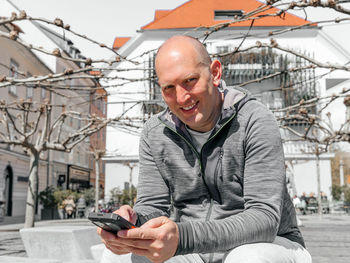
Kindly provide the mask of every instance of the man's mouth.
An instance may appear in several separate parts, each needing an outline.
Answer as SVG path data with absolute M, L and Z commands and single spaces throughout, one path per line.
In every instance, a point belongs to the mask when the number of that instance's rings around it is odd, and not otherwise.
M 185 107 L 181 107 L 181 109 L 185 111 L 189 111 L 193 109 L 197 106 L 198 102 L 197 100 L 197 102 Z

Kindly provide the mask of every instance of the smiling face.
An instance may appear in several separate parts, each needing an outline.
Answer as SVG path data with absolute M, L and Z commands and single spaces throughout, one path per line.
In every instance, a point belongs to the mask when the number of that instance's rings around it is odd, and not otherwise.
M 198 49 L 203 48 L 200 43 L 194 43 L 196 40 L 186 37 L 173 37 L 162 46 L 157 55 L 156 62 L 156 70 L 163 98 L 171 111 L 184 123 L 192 129 L 197 131 L 204 132 L 211 130 L 219 118 L 223 98 L 217 87 L 218 87 L 221 77 L 221 65 L 219 61 L 215 60 L 211 62 L 207 58 L 203 58 L 203 54 L 208 54 Z

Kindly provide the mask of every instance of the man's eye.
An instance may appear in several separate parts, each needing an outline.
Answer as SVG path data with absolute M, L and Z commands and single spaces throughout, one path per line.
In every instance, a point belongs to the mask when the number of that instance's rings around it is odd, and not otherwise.
M 172 85 L 167 86 L 163 87 L 163 91 L 167 91 L 173 88 L 175 86 Z
M 191 85 L 191 86 L 195 84 L 196 83 L 198 79 L 195 77 L 187 79 L 186 79 L 184 84 L 187 85 Z

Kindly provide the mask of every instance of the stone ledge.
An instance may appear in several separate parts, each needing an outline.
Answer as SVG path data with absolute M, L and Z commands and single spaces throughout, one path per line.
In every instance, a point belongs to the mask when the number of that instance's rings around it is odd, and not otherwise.
M 76 262 L 79 260 L 94 260 L 90 248 L 90 247 L 101 243 L 101 239 L 96 232 L 96 227 L 90 226 L 52 226 L 50 227 L 40 227 L 21 229 L 20 234 L 26 251 L 29 258 L 54 259 L 64 261 L 72 261 Z
M 53 259 L 46 259 L 34 258 L 18 257 L 4 256 L 0 256 L 0 262 L 3 263 L 62 263 L 62 261 Z
M 99 261 L 95 260 L 81 260 L 67 261 L 63 261 L 52 259 L 46 259 L 34 258 L 20 257 L 4 256 L 0 256 L 0 262 L 3 263 L 99 263 Z

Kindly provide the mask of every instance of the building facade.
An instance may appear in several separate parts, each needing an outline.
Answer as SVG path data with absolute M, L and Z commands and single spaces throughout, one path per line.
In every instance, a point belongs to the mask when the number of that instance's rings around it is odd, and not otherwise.
M 126 83 L 120 80 L 111 81 L 108 85 L 115 85 L 113 90 L 116 95 L 110 97 L 109 116 L 113 117 L 127 110 L 127 115 L 131 118 L 144 120 L 162 108 L 162 104 L 154 70 L 154 58 L 156 50 L 165 40 L 174 35 L 184 34 L 193 36 L 205 41 L 206 48 L 212 56 L 220 59 L 223 65 L 223 78 L 229 86 L 242 86 L 250 91 L 255 97 L 272 110 L 283 108 L 305 100 L 331 92 L 334 87 L 326 86 L 334 79 L 349 79 L 349 74 L 342 72 L 329 72 L 325 69 L 307 67 L 309 63 L 303 56 L 311 58 L 324 63 L 331 61 L 337 64 L 344 65 L 350 59 L 349 52 L 335 41 L 323 28 L 314 23 L 294 31 L 289 29 L 310 23 L 303 18 L 285 12 L 283 17 L 273 16 L 255 20 L 253 27 L 251 21 L 246 21 L 235 23 L 209 35 L 206 34 L 217 25 L 230 21 L 259 7 L 262 3 L 254 0 L 238 1 L 191 0 L 172 10 L 156 10 L 154 20 L 143 27 L 125 43 L 125 38 L 115 40 L 115 45 L 120 55 L 136 60 L 140 66 L 135 66 L 132 62 L 123 61 L 116 66 L 116 70 L 110 72 L 109 76 L 136 79 L 147 79 L 146 81 Z M 284 145 L 286 161 L 286 166 L 293 175 L 296 187 L 296 194 L 300 195 L 303 192 L 317 192 L 316 165 L 313 145 L 303 142 L 288 141 L 293 139 L 293 134 L 285 130 L 281 130 L 282 137 L 286 141 Z M 107 132 L 107 146 L 110 151 L 115 151 L 123 155 L 136 155 L 138 148 L 138 133 L 126 133 L 121 126 L 110 128 Z M 332 183 L 330 161 L 333 154 L 322 154 L 321 159 L 321 190 L 329 196 Z M 275 34 L 272 42 L 302 55 L 294 56 L 276 48 L 251 48 L 260 43 L 271 43 L 271 32 L 286 30 L 284 34 Z M 299 132 L 306 128 L 306 123 L 291 121 L 285 125 Z M 132 72 L 121 73 L 118 69 L 132 67 L 139 69 Z M 276 72 L 286 72 L 282 74 L 276 74 L 276 77 L 264 79 L 264 77 Z M 233 54 L 237 46 L 248 51 Z M 261 78 L 260 82 L 249 83 L 252 79 Z M 310 113 L 317 114 L 317 107 L 313 107 Z M 304 70 L 290 71 L 290 69 L 306 67 Z M 217 56 L 228 52 L 231 56 Z M 275 13 L 278 9 L 272 9 L 268 12 Z M 282 117 L 280 113 L 276 113 L 276 118 Z M 135 122 L 135 126 L 141 127 L 142 125 Z M 123 94 L 127 90 L 130 95 Z M 124 96 L 117 96 L 118 92 Z M 118 43 L 124 43 L 121 47 Z
M 37 105 L 44 103 L 50 103 L 52 109 L 49 121 L 49 126 L 53 124 L 57 118 L 63 112 L 67 112 L 67 117 L 62 125 L 61 136 L 65 136 L 81 129 L 86 125 L 86 118 L 93 114 L 102 118 L 106 116 L 106 94 L 94 77 L 88 73 L 83 73 L 77 78 L 67 78 L 61 81 L 50 83 L 44 85 L 40 84 L 12 85 L 0 88 L 0 98 L 8 104 L 18 101 L 27 101 Z M 92 140 L 88 137 L 69 152 L 46 150 L 40 155 L 39 168 L 39 183 L 38 192 L 44 190 L 47 186 L 60 187 L 64 189 L 79 190 L 93 186 L 95 176 L 92 163 L 91 145 L 98 147 L 103 150 L 105 146 L 105 128 L 99 132 L 98 138 Z M 19 79 L 42 76 L 78 69 L 86 65 L 53 56 L 45 56 L 40 52 L 36 52 L 0 35 L 0 76 L 9 77 Z M 28 184 L 29 168 L 29 157 L 27 152 L 23 147 L 0 144 L 0 205 L 5 216 L 24 216 Z M 25 20 L 18 24 L 5 24 L 0 27 L 1 32 L 9 33 L 14 29 L 19 32 L 19 39 L 29 43 L 38 43 L 48 50 L 59 49 L 63 56 L 75 59 L 85 59 L 70 40 L 35 22 Z M 12 12 L 20 12 L 9 0 L 0 2 L 0 16 L 10 16 Z M 9 123 L 7 131 L 4 125 L 0 128 L 1 134 L 14 133 L 15 127 Z M 12 109 L 10 113 L 14 119 L 18 118 L 16 111 Z M 30 115 L 28 125 L 35 120 L 34 116 Z M 102 176 L 102 186 L 104 183 L 104 176 Z M 39 127 L 43 121 L 39 121 Z
M 29 156 L 24 152 L 22 147 L 0 144 L 0 201 L 2 204 L 4 216 L 17 216 L 24 215 L 26 194 L 27 189 L 29 161 Z M 30 51 L 19 44 L 5 38 L 0 37 L 0 48 L 2 52 L 0 52 L 0 76 L 8 76 L 16 78 L 24 78 L 36 75 L 47 75 L 52 71 Z M 6 87 L 0 88 L 0 95 L 1 99 L 7 102 L 15 101 L 21 99 L 29 99 L 39 101 L 43 100 L 41 88 L 27 88 L 17 85 L 13 85 Z M 39 175 L 40 173 L 39 185 L 39 189 L 44 189 L 47 184 L 47 160 L 44 159 L 40 161 Z M 0 27 L 1 32 L 11 32 L 13 25 L 7 24 Z M 9 123 L 10 131 L 14 129 L 13 125 Z M 12 110 L 13 118 L 16 113 Z M 5 132 L 3 129 L 1 132 Z

